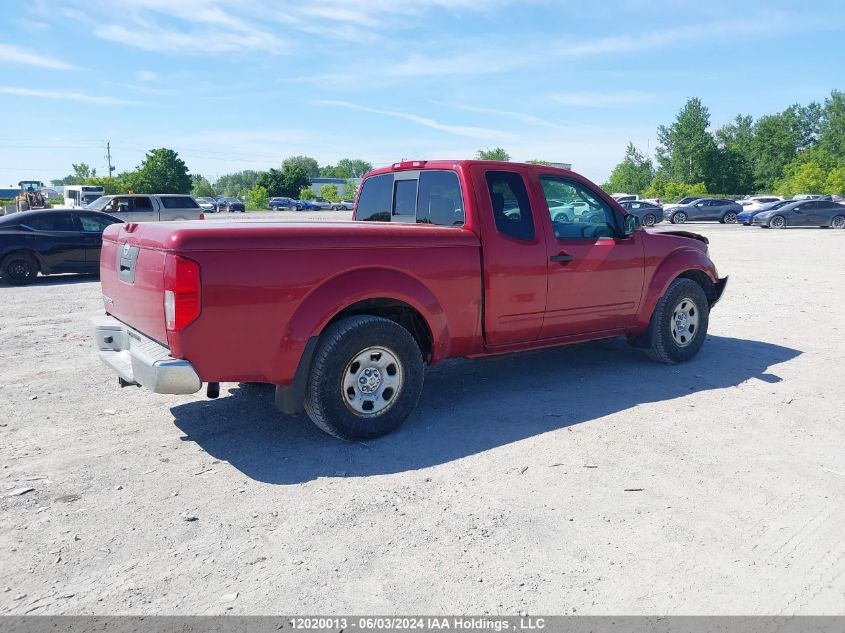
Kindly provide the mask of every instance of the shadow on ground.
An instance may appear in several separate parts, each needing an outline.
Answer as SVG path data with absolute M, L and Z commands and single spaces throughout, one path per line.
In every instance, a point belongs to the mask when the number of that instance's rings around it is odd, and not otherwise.
M 324 476 L 366 476 L 414 470 L 444 463 L 539 434 L 590 421 L 646 403 L 670 400 L 696 392 L 733 387 L 753 377 L 772 384 L 781 380 L 766 370 L 800 355 L 801 351 L 766 343 L 710 335 L 696 359 L 679 367 L 656 364 L 620 339 L 473 361 L 453 360 L 428 370 L 418 409 L 397 432 L 366 444 L 341 442 L 319 431 L 305 416 L 287 417 L 274 408 L 272 385 L 242 385 L 229 388 L 229 395 L 216 401 L 200 400 L 171 408 L 177 426 L 186 434 L 185 441 L 194 441 L 216 459 L 224 460 L 254 480 L 276 484 L 300 483 Z
M 34 279 L 31 283 L 24 286 L 16 286 L 8 283 L 0 279 L 0 287 L 5 288 L 16 288 L 39 287 L 62 285 L 69 285 L 83 283 L 99 282 L 99 274 L 83 274 L 71 273 L 44 276 L 46 275 L 40 275 Z

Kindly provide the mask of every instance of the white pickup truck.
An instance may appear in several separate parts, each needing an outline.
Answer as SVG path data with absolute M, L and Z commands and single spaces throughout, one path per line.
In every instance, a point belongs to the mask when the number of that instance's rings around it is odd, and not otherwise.
M 123 195 L 102 196 L 90 204 L 85 208 L 104 212 L 121 219 L 125 222 L 142 222 L 204 219 L 203 212 L 198 203 L 190 195 L 166 194 L 129 194 Z

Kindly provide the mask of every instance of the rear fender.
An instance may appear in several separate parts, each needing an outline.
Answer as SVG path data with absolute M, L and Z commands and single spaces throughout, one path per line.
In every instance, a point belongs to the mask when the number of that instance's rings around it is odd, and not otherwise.
M 665 257 L 656 270 L 646 291 L 636 322 L 634 332 L 640 332 L 647 328 L 657 303 L 673 281 L 684 273 L 690 271 L 698 271 L 702 273 L 715 285 L 718 281 L 716 270 L 712 262 L 704 252 L 693 248 L 684 248 L 673 251 Z M 712 294 L 709 290 L 705 289 L 708 297 Z
M 432 335 L 432 363 L 448 357 L 450 337 L 445 313 L 439 302 L 422 282 L 410 275 L 392 269 L 362 268 L 345 272 L 326 281 L 315 288 L 302 300 L 286 326 L 280 343 L 277 364 L 272 375 L 293 377 L 309 339 L 318 336 L 332 319 L 350 305 L 369 299 L 390 299 L 404 302 L 414 308 L 424 319 Z

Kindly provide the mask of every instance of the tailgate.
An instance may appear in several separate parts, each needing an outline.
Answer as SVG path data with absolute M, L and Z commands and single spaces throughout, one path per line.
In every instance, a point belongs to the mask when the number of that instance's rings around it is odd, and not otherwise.
M 164 279 L 165 251 L 142 244 L 143 229 L 136 225 L 134 232 L 127 232 L 124 225 L 111 225 L 104 234 L 100 265 L 100 274 L 104 305 L 106 312 L 126 324 L 162 344 L 167 346 L 167 339 L 164 309 Z

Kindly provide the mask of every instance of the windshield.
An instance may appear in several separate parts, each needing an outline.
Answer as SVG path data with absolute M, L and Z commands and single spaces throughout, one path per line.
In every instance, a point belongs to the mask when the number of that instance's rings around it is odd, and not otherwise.
M 90 193 L 83 195 L 83 201 L 85 205 L 88 205 L 103 196 L 100 195 L 102 194 Z
M 108 196 L 100 196 L 90 203 L 86 205 L 86 208 L 99 211 L 103 209 L 110 200 L 112 198 Z

